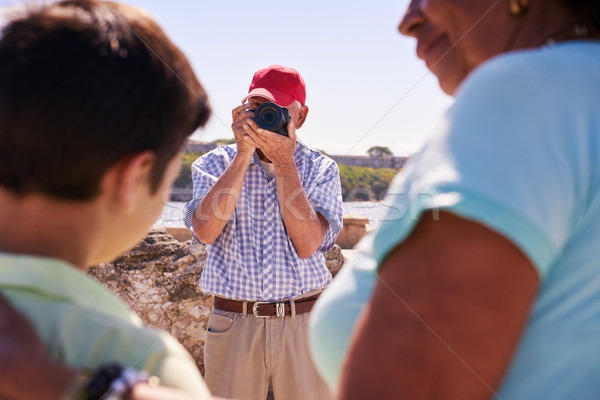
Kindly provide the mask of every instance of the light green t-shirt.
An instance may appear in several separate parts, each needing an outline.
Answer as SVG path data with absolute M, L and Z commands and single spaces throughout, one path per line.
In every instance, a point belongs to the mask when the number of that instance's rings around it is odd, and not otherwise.
M 201 399 L 210 397 L 194 361 L 187 351 L 169 334 L 152 328 L 143 326 L 139 317 L 108 290 L 82 272 L 60 260 L 34 256 L 0 253 L 0 293 L 33 323 L 53 358 L 75 368 L 96 368 L 110 362 L 119 362 L 124 366 L 144 370 L 160 378 L 161 384 L 194 393 Z

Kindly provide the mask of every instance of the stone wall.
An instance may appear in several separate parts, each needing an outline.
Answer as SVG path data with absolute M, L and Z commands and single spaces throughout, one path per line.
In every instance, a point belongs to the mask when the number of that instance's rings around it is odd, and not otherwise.
M 368 218 L 346 215 L 343 216 L 343 227 L 338 236 L 335 242 L 343 249 L 352 249 L 367 232 L 366 226 L 368 223 Z
M 88 273 L 113 291 L 148 324 L 167 331 L 179 340 L 194 357 L 202 373 L 204 374 L 203 353 L 207 322 L 212 305 L 212 297 L 200 292 L 199 281 L 206 256 L 206 249 L 203 245 L 195 244 L 191 241 L 179 242 L 163 228 L 154 228 L 138 246 L 111 263 L 105 263 L 91 268 Z M 334 276 L 343 264 L 344 260 L 340 247 L 336 245 L 326 256 L 328 267 Z
M 385 168 L 398 169 L 402 168 L 408 157 L 398 157 L 394 156 L 382 157 L 358 156 L 340 155 L 329 155 L 336 163 L 348 166 L 379 168 Z
M 186 152 L 190 152 L 205 153 L 214 149 L 220 145 L 221 144 L 210 142 L 206 143 L 202 142 L 197 142 L 189 140 L 186 144 L 184 150 Z

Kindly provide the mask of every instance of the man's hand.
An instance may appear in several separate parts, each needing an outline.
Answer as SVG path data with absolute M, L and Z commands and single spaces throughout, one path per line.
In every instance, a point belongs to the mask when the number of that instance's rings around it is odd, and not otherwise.
M 246 152 L 254 153 L 256 145 L 255 147 L 249 142 L 244 140 L 246 133 L 243 127 L 249 121 L 253 121 L 254 113 L 251 111 L 253 108 L 248 102 L 237 107 L 232 110 L 232 123 L 231 127 L 233 131 L 237 146 L 237 152 L 240 153 L 248 153 Z
M 243 140 L 249 145 L 260 149 L 263 153 L 273 164 L 276 169 L 295 164 L 294 155 L 296 144 L 295 126 L 292 120 L 289 121 L 287 127 L 288 133 L 288 137 L 266 130 L 259 128 L 255 121 L 252 119 L 246 121 L 242 126 L 245 133 Z
M 291 119 L 288 123 L 288 137 L 262 129 L 252 120 L 243 125 L 246 135 L 243 139 L 262 151 L 267 158 L 272 162 L 275 168 L 277 183 L 277 193 L 281 211 L 286 226 L 287 232 L 291 239 L 299 256 L 303 258 L 312 256 L 318 249 L 322 243 L 329 225 L 328 221 L 314 210 L 305 193 L 296 166 L 294 156 L 296 142 L 295 125 Z

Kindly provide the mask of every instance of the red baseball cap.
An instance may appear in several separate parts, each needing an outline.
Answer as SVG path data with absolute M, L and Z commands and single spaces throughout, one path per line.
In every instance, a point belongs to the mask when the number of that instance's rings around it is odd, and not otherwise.
M 242 101 L 243 104 L 249 98 L 254 96 L 263 97 L 281 106 L 286 107 L 290 105 L 297 99 L 303 105 L 305 104 L 306 94 L 305 82 L 299 72 L 295 69 L 279 65 L 272 65 L 256 72 L 250 85 L 248 94 Z

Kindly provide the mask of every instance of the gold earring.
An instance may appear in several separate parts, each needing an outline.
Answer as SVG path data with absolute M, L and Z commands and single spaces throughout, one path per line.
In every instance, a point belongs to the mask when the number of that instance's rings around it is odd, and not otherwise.
M 529 6 L 529 0 L 510 0 L 509 6 L 511 14 L 517 16 L 522 14 L 527 11 L 527 10 Z

